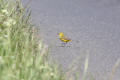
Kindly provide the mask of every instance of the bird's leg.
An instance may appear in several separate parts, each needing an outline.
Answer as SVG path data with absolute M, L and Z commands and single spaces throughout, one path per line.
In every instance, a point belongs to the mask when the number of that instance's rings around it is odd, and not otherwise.
M 69 43 L 68 46 L 66 41 L 65 45 L 66 43 L 66 47 L 70 47 Z
M 62 47 L 65 47 L 65 44 L 67 43 L 62 43 Z

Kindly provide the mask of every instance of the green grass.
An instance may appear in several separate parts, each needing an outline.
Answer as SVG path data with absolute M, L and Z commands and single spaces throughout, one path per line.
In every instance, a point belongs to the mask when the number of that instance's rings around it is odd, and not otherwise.
M 41 41 L 37 42 L 35 31 L 32 24 L 31 25 L 30 16 L 30 11 L 28 10 L 24 10 L 24 9 L 20 1 L 18 0 L 17 1 L 13 0 L 0 0 L 0 80 L 64 80 L 64 76 L 61 73 L 57 68 L 57 66 L 53 65 L 52 67 L 48 62 L 47 57 L 48 49 L 43 45 Z
M 72 66 L 68 72 L 65 73 L 67 74 L 62 73 L 60 69 L 53 63 L 49 63 L 48 56 L 49 49 L 43 44 L 41 40 L 38 41 L 38 39 L 36 36 L 36 31 L 30 20 L 30 15 L 31 13 L 29 9 L 23 8 L 22 4 L 21 4 L 20 0 L 0 0 L 0 80 L 95 80 L 93 76 L 88 74 L 87 69 L 88 71 L 89 55 L 86 56 L 84 64 L 84 69 L 82 73 L 83 73 L 81 79 L 79 76 L 79 71 L 77 74 L 78 68 L 76 71 L 76 67 L 74 63 L 73 62 Z M 116 69 L 120 63 L 120 60 L 118 60 L 113 67 L 109 77 L 109 80 L 113 80 L 113 79 Z M 75 73 L 73 76 L 72 73 Z

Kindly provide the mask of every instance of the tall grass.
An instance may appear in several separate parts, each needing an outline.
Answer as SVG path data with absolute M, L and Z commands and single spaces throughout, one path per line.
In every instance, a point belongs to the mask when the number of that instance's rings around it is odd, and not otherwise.
M 55 64 L 51 65 L 49 64 L 48 59 L 48 48 L 44 45 L 43 45 L 42 41 L 37 41 L 36 32 L 30 20 L 31 17 L 30 16 L 31 12 L 27 9 L 25 8 L 29 6 L 26 6 L 24 9 L 23 7 L 20 1 L 21 0 L 0 0 L 0 80 L 66 80 L 95 80 L 93 76 L 91 74 L 89 78 L 87 71 L 88 69 L 89 55 L 87 55 L 85 60 L 83 72 L 83 75 L 80 79 L 79 77 L 79 73 L 76 74 L 74 79 L 72 76 L 72 71 L 75 71 L 76 67 L 74 67 L 65 75 L 61 73 L 57 66 Z M 109 77 L 109 80 L 113 80 L 113 79 L 116 69 L 120 63 L 120 60 L 118 60 L 115 65 L 114 65 Z M 72 65 L 74 66 L 74 64 Z
M 56 66 L 50 66 L 47 60 L 47 55 L 48 49 L 43 45 L 41 41 L 37 42 L 36 39 L 37 41 L 35 34 L 35 30 L 34 30 L 30 20 L 30 11 L 24 9 L 20 1 L 18 0 L 0 0 L 0 80 L 64 80 L 64 76 L 59 72 Z

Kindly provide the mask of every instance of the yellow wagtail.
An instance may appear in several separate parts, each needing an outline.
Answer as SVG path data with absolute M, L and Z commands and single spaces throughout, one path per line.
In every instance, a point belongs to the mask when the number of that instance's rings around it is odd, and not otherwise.
M 59 38 L 62 42 L 66 43 L 70 41 L 72 41 L 72 40 L 64 36 L 64 35 L 62 32 L 58 33 L 59 37 Z

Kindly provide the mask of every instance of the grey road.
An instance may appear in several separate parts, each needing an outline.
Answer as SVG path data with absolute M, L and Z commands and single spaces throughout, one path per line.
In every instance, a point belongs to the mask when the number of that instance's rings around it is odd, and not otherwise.
M 97 80 L 107 80 L 107 76 L 108 77 L 113 65 L 114 65 L 118 58 L 120 58 L 120 0 L 33 0 L 31 4 L 32 16 L 33 22 L 41 26 L 37 27 L 40 34 L 39 36 L 42 36 L 46 44 L 48 44 L 51 48 L 50 54 L 55 61 L 60 62 L 58 63 L 62 65 L 62 67 L 65 71 L 69 68 L 68 67 L 78 56 L 85 55 L 88 50 L 89 52 L 89 66 L 88 71 L 95 75 L 96 79 Z M 60 47 L 61 43 L 58 38 L 57 34 L 58 32 L 62 32 L 70 38 L 72 39 L 72 42 L 68 44 L 71 47 Z M 115 74 L 114 80 L 120 80 L 120 65 L 119 65 Z

